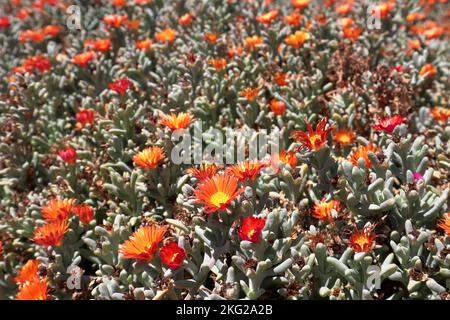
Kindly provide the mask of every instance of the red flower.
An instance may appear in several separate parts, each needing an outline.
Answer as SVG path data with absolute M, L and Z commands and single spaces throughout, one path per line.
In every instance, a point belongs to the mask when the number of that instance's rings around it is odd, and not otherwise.
M 58 154 L 61 159 L 67 164 L 71 165 L 75 164 L 76 160 L 76 151 L 75 149 L 71 147 L 67 147 L 66 149 L 62 149 L 58 150 Z
M 75 213 L 74 214 L 78 215 L 80 220 L 83 224 L 87 224 L 91 222 L 93 220 L 94 216 L 94 209 L 90 206 L 86 204 L 79 204 L 81 205 L 77 205 L 71 210 Z
M 76 119 L 77 123 L 76 126 L 78 129 L 88 124 L 93 124 L 94 122 L 94 114 L 95 114 L 94 110 L 88 109 L 82 109 L 76 113 Z
M 333 127 L 329 127 L 328 129 L 325 129 L 327 122 L 327 118 L 323 118 L 317 125 L 315 130 L 313 130 L 308 120 L 305 120 L 308 128 L 308 133 L 300 131 L 296 131 L 292 134 L 292 138 L 301 143 L 302 144 L 301 149 L 306 147 L 311 150 L 319 150 L 326 142 L 327 136 L 329 132 L 333 130 Z
M 270 103 L 270 108 L 273 113 L 277 115 L 281 116 L 285 113 L 286 107 L 285 103 L 282 101 L 277 100 L 273 99 Z
M 0 17 L 0 28 L 6 28 L 10 26 L 10 20 L 9 16 L 3 16 L 5 17 Z
M 108 87 L 112 90 L 121 95 L 124 95 L 131 85 L 131 81 L 127 78 L 122 78 L 117 80 L 112 83 L 110 83 Z
M 260 240 L 262 231 L 264 228 L 266 222 L 266 218 L 261 218 L 250 216 L 242 219 L 240 227 L 238 231 L 239 236 L 242 240 L 249 241 L 256 244 Z
M 398 115 L 396 115 L 392 117 L 386 117 L 381 119 L 376 123 L 374 124 L 373 128 L 378 131 L 382 131 L 386 133 L 392 133 L 397 126 L 407 121 L 407 118 L 402 117 Z
M 166 265 L 171 269 L 177 269 L 181 265 L 186 254 L 184 249 L 179 247 L 175 242 L 170 242 L 162 247 L 160 251 L 160 255 L 162 262 Z
M 192 14 L 188 13 L 182 16 L 178 19 L 178 23 L 181 25 L 188 25 L 192 22 L 193 16 Z
M 37 70 L 41 73 L 43 73 L 48 70 L 51 69 L 51 64 L 49 60 L 44 57 L 40 55 L 30 57 L 25 60 L 23 66 L 21 67 L 23 67 L 25 71 L 29 71 L 33 69 Z

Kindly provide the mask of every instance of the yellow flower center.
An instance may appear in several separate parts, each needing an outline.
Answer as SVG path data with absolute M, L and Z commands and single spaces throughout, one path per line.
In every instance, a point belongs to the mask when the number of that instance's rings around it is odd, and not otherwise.
M 248 237 L 251 238 L 252 238 L 252 237 L 255 233 L 255 229 L 253 229 L 248 232 Z
M 363 249 L 364 248 L 369 244 L 369 242 L 367 238 L 363 236 L 359 237 L 355 240 L 355 243 L 359 245 L 359 247 Z
M 313 135 L 308 139 L 310 139 L 310 143 L 314 146 L 316 146 L 317 142 L 319 144 L 321 144 L 322 141 L 321 136 L 322 135 L 316 134 L 314 135 Z
M 219 191 L 212 195 L 210 201 L 214 206 L 219 207 L 223 204 L 227 202 L 230 198 L 226 193 Z
M 340 135 L 338 139 L 339 139 L 339 140 L 342 144 L 346 144 L 350 143 L 351 139 L 349 135 L 345 134 L 341 134 L 343 135 Z
M 177 251 L 175 254 L 174 252 L 171 258 L 171 262 L 174 262 L 177 257 L 179 254 Z

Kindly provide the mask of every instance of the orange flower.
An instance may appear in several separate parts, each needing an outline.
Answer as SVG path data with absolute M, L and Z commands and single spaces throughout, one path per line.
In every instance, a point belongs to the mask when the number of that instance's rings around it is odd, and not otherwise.
M 334 131 L 333 135 L 334 137 L 334 141 L 343 145 L 347 145 L 351 144 L 354 140 L 355 139 L 355 135 L 353 131 L 349 130 L 343 129 L 344 130 Z
M 123 23 L 130 29 L 135 29 L 133 30 L 139 29 L 140 24 L 140 20 L 128 20 L 128 19 Z
M 264 42 L 262 37 L 255 35 L 253 36 L 245 38 L 244 45 L 249 48 L 254 48 L 260 45 Z
M 52 37 L 56 37 L 59 33 L 61 29 L 61 27 L 56 25 L 48 25 L 43 28 L 42 31 L 44 34 Z
M 295 152 L 282 150 L 280 153 L 276 153 L 272 155 L 270 161 L 271 161 L 272 169 L 278 172 L 279 173 L 278 165 L 280 161 L 285 165 L 289 165 L 291 168 L 295 168 L 297 164 L 298 160 L 296 155 Z
M 70 215 L 71 211 L 76 200 L 67 198 L 63 199 L 58 198 L 54 198 L 44 207 L 41 210 L 44 219 L 49 222 L 56 221 L 60 221 L 68 219 Z
M 243 51 L 243 48 L 241 47 L 235 47 L 237 48 L 233 48 L 228 51 L 228 56 L 229 58 L 233 58 L 236 55 L 242 55 Z
M 310 1 L 311 0 L 291 0 L 291 3 L 294 8 L 299 9 L 303 9 L 307 7 L 309 5 Z
M 4 250 L 3 247 L 3 243 L 4 242 L 0 241 L 0 255 L 2 255 Z
M 408 22 L 414 22 L 418 20 L 422 20 L 426 18 L 426 15 L 422 13 L 416 12 L 414 12 L 407 15 L 406 20 Z
M 308 129 L 308 133 L 300 131 L 294 131 L 291 137 L 298 142 L 302 143 L 300 149 L 307 148 L 311 150 L 319 150 L 326 142 L 328 133 L 333 130 L 333 126 L 326 129 L 327 122 L 327 118 L 322 118 L 317 125 L 315 130 L 313 130 L 308 120 L 305 119 Z
M 353 150 L 349 157 L 350 157 L 350 160 L 354 166 L 357 166 L 358 160 L 361 158 L 363 158 L 365 162 L 367 168 L 371 168 L 372 164 L 369 158 L 368 157 L 368 152 L 376 153 L 380 151 L 380 149 L 376 147 L 372 144 L 370 144 L 366 146 L 361 146 Z
M 40 263 L 39 261 L 34 259 L 30 259 L 24 264 L 20 270 L 18 276 L 17 275 L 14 279 L 14 283 L 15 282 L 22 285 L 26 283 L 27 282 L 31 282 L 39 279 L 38 273 L 39 265 L 40 267 Z
M 398 115 L 396 115 L 392 117 L 385 117 L 381 119 L 376 123 L 374 124 L 373 128 L 378 131 L 382 131 L 386 133 L 392 133 L 397 126 L 407 121 L 407 119 Z
M 75 55 L 72 59 L 72 63 L 76 64 L 82 67 L 86 67 L 90 61 L 96 57 L 96 53 L 92 51 L 88 51 Z
M 438 38 L 444 34 L 445 30 L 443 27 L 434 27 L 425 31 L 424 34 L 425 35 L 427 40 L 435 39 Z
M 179 24 L 184 26 L 188 25 L 192 22 L 193 16 L 192 14 L 188 13 L 186 14 L 185 14 L 178 19 Z
M 314 20 L 317 21 L 320 26 L 322 26 L 326 25 L 327 21 L 327 18 L 325 14 L 318 14 L 314 16 Z M 311 30 L 312 26 L 312 23 L 310 22 L 308 22 L 307 29 L 308 31 Z
M 354 22 L 352 18 L 342 18 L 338 20 L 338 22 L 344 29 L 352 26 Z
M 416 40 L 410 40 L 408 43 L 408 48 L 411 50 L 416 50 L 421 48 L 421 43 L 419 39 L 414 39 Z
M 351 12 L 353 5 L 354 4 L 350 2 L 348 3 L 344 3 L 340 5 L 335 8 L 335 12 L 341 15 L 346 15 Z
M 119 27 L 127 20 L 127 14 L 120 16 L 121 15 L 111 14 L 110 15 L 106 15 L 102 20 L 104 23 L 112 27 L 118 28 Z
M 204 37 L 207 42 L 208 40 L 208 42 L 213 44 L 216 43 L 216 42 L 218 38 L 218 34 L 216 33 L 205 33 Z
M 261 218 L 250 216 L 242 219 L 241 224 L 238 231 L 238 234 L 241 240 L 248 241 L 253 242 L 251 243 L 256 243 L 260 241 L 262 232 L 265 226 L 267 218 Z
M 19 35 L 19 41 L 22 43 L 24 43 L 28 41 L 37 42 L 42 42 L 45 38 L 45 34 L 40 30 L 25 30 L 27 31 L 20 32 Z
M 450 236 L 450 213 L 447 213 L 440 221 L 437 225 L 438 227 L 442 228 L 445 232 L 445 233 L 449 238 Z
M 247 87 L 239 92 L 239 95 L 246 98 L 248 101 L 252 101 L 258 96 L 259 92 L 259 88 L 253 88 Z
M 48 298 L 48 287 L 46 279 L 36 279 L 36 280 L 29 282 L 28 282 L 23 286 L 20 289 L 16 296 L 16 300 L 47 300 Z
M 365 227 L 361 230 L 361 231 L 357 230 L 351 235 L 350 240 L 350 246 L 353 250 L 355 252 L 368 252 L 372 249 L 376 235 L 373 234 L 373 228 Z
M 244 188 L 238 189 L 238 181 L 234 177 L 228 176 L 223 176 L 217 175 L 201 183 L 195 191 L 194 189 L 195 197 L 195 203 L 203 204 L 206 212 L 211 213 L 220 210 L 225 210 L 228 206 L 238 195 L 244 191 Z
M 110 39 L 98 39 L 100 40 L 96 40 L 93 45 L 94 50 L 105 52 L 110 50 L 112 44 Z
M 48 246 L 59 246 L 63 239 L 65 234 L 68 230 L 68 223 L 66 219 L 61 221 L 56 221 L 48 223 L 36 228 L 34 232 L 34 236 L 33 240 L 36 244 Z
M 437 69 L 431 64 L 425 64 L 421 69 L 419 74 L 423 77 L 430 78 L 434 77 L 437 73 Z
M 261 23 L 264 24 L 268 25 L 269 24 L 278 16 L 278 10 L 272 10 L 268 12 L 263 14 L 256 17 L 256 20 Z
M 76 114 L 76 119 L 77 123 L 76 124 L 76 128 L 79 129 L 89 124 L 93 124 L 94 123 L 94 119 L 95 111 L 91 109 L 80 109 Z
M 76 162 L 76 155 L 77 157 L 76 151 L 75 149 L 71 147 L 67 147 L 66 149 L 62 149 L 58 150 L 58 154 L 61 159 L 67 164 L 70 165 L 74 165 Z
M 130 238 L 121 245 L 120 251 L 124 256 L 125 259 L 136 259 L 142 261 L 150 261 L 153 257 L 154 253 L 157 251 L 159 244 L 162 240 L 168 228 L 153 225 L 151 226 L 143 226 L 139 228 L 136 232 L 134 232 Z
M 298 13 L 299 12 L 295 12 L 290 15 L 285 16 L 284 19 L 285 23 L 286 23 L 291 26 L 299 26 L 301 22 L 302 17 L 303 16 Z
M 171 269 L 175 269 L 179 268 L 183 261 L 186 254 L 186 253 L 184 249 L 179 247 L 176 243 L 172 241 L 161 248 L 160 253 L 161 261 Z
M 227 63 L 226 59 L 222 58 L 213 58 L 209 59 L 208 63 L 216 69 L 216 71 L 219 71 L 227 67 Z
M 362 28 L 358 27 L 345 27 L 343 30 L 344 37 L 350 40 L 355 41 L 359 38 L 363 30 Z
M 202 181 L 206 180 L 212 177 L 218 172 L 221 167 L 216 165 L 215 163 L 211 164 L 203 163 L 205 164 L 201 164 L 199 168 L 195 168 L 195 167 L 187 169 L 187 172 L 192 176 L 193 176 L 199 180 Z
M 395 4 L 391 2 L 387 2 L 379 4 L 374 10 L 373 9 L 372 15 L 378 16 L 382 19 L 388 18 L 387 17 L 392 9 L 395 7 Z
M 286 73 L 280 72 L 276 72 L 273 79 L 276 84 L 280 86 L 284 86 L 288 85 L 287 77 Z
M 160 42 L 168 42 L 170 43 L 174 41 L 176 37 L 177 34 L 175 30 L 169 28 L 159 32 L 155 35 L 156 40 Z
M 172 113 L 169 115 L 162 114 L 160 117 L 160 124 L 165 126 L 172 130 L 172 131 L 180 129 L 186 129 L 190 124 L 192 120 L 193 119 L 191 115 L 187 113 L 182 112 L 178 114 Z
M 450 117 L 450 109 L 446 109 L 441 107 L 435 107 L 431 110 L 431 114 L 433 118 L 437 121 L 442 122 L 446 122 Z
M 21 20 L 23 20 L 27 19 L 30 15 L 30 10 L 25 8 L 24 8 L 22 9 L 21 9 L 17 12 L 16 17 L 17 18 Z
M 247 160 L 226 168 L 226 172 L 235 177 L 240 182 L 242 182 L 248 179 L 255 180 L 264 166 L 264 164 L 257 160 L 247 161 Z
M 90 205 L 84 204 L 79 204 L 81 205 L 76 205 L 73 209 L 73 213 L 79 216 L 80 221 L 84 224 L 88 224 L 93 220 L 94 216 L 94 210 Z
M 340 210 L 341 208 L 341 205 L 339 201 L 335 200 L 331 200 L 327 202 L 325 199 L 322 199 L 321 202 L 315 203 L 313 209 L 312 216 L 315 218 L 322 220 L 329 221 L 333 219 L 333 214 L 335 217 Z
M 111 0 L 112 4 L 117 7 L 121 7 L 125 5 L 127 1 L 125 0 Z
M 135 45 L 137 49 L 142 50 L 147 50 L 151 48 L 152 43 L 153 43 L 151 39 L 143 39 L 145 40 L 136 41 Z
M 159 147 L 155 146 L 153 147 L 149 147 L 138 153 L 133 157 L 133 162 L 143 168 L 150 169 L 155 169 L 160 161 L 164 159 L 165 155 L 164 150 Z
M 285 112 L 286 108 L 286 104 L 282 101 L 277 100 L 273 99 L 270 103 L 270 108 L 273 113 L 277 115 L 282 116 Z
M 304 44 L 310 37 L 309 33 L 301 31 L 296 31 L 295 33 L 289 36 L 285 39 L 286 44 L 293 46 L 294 48 L 298 48 Z

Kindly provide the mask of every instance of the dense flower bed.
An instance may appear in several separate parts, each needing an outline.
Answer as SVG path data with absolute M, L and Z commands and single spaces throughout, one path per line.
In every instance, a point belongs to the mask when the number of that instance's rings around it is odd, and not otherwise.
M 0 30 L 0 123 L 0 299 L 450 299 L 450 226 L 449 199 L 450 139 L 448 19 L 450 12 L 447 0 L 358 1 L 354 0 L 209 0 L 175 1 L 152 0 L 13 0 L 1 3 Z M 247 132 L 275 135 L 277 141 L 259 142 L 253 135 L 240 151 L 225 135 L 231 132 L 237 135 Z M 251 145 L 267 150 L 261 157 L 252 157 Z

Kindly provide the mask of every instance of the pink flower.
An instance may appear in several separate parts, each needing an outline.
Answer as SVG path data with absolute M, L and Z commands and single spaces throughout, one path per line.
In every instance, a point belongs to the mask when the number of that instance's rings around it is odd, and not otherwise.
M 424 179 L 423 175 L 418 172 L 414 172 L 413 175 L 414 181 L 424 180 Z
M 392 133 L 397 126 L 407 121 L 407 118 L 399 116 L 400 115 L 396 115 L 392 117 L 385 117 L 381 119 L 376 123 L 374 124 L 373 128 L 378 131 L 382 131 L 386 133 Z

